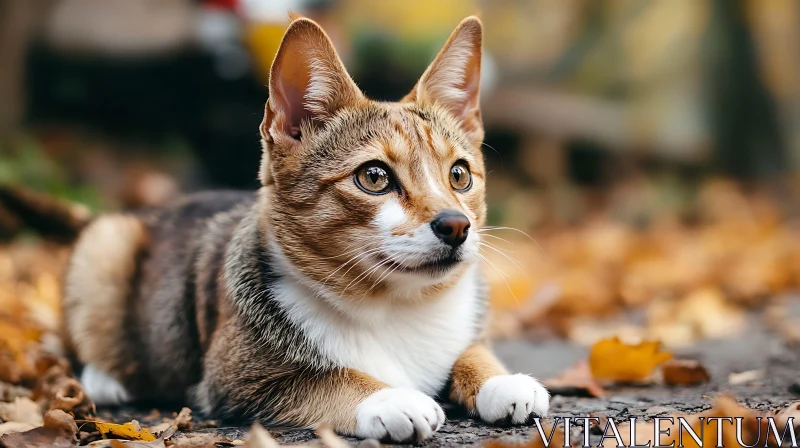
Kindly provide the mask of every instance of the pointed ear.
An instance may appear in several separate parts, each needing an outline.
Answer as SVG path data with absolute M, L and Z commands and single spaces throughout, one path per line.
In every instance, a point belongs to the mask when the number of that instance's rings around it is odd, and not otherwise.
M 261 125 L 261 134 L 267 144 L 271 145 L 278 139 L 284 144 L 295 144 L 301 139 L 301 126 L 318 124 L 327 120 L 340 108 L 364 101 L 364 96 L 349 76 L 328 37 L 316 23 L 306 18 L 298 18 L 291 23 L 284 36 L 271 68 L 269 87 L 269 98 L 266 105 L 264 119 Z
M 483 28 L 480 20 L 473 16 L 463 20 L 453 32 L 433 62 L 424 73 L 413 90 L 403 100 L 427 104 L 437 103 L 445 107 L 461 122 L 464 129 L 473 141 L 481 142 L 483 138 L 483 128 L 479 104 L 479 91 Z

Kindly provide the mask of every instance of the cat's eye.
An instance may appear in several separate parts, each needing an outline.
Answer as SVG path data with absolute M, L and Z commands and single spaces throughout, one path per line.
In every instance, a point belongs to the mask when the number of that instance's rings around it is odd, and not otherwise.
M 466 162 L 460 161 L 454 164 L 450 170 L 450 182 L 452 187 L 457 191 L 463 192 L 469 190 L 472 185 L 472 177 Z
M 370 162 L 360 167 L 355 174 L 355 182 L 358 187 L 364 191 L 371 194 L 384 194 L 390 191 L 392 187 L 392 178 L 388 170 L 384 165 L 377 162 Z

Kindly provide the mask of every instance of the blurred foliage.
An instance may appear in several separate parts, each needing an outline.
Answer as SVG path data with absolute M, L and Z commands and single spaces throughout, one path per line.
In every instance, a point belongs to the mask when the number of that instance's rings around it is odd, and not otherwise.
M 76 185 L 69 177 L 67 171 L 50 156 L 45 153 L 40 142 L 30 135 L 22 135 L 13 140 L 5 143 L 0 142 L 0 184 L 19 185 L 69 201 L 83 204 L 93 210 L 100 210 L 104 207 L 101 195 L 96 187 L 89 185 Z

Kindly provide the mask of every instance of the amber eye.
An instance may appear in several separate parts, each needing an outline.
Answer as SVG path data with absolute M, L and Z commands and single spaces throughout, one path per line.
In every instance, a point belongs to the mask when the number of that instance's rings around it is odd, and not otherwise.
M 459 161 L 454 164 L 450 171 L 450 181 L 451 185 L 455 190 L 463 192 L 469 190 L 472 185 L 472 179 L 471 174 L 465 162 Z
M 355 175 L 355 179 L 356 185 L 364 191 L 371 194 L 383 194 L 389 192 L 392 186 L 392 179 L 387 169 L 381 164 L 374 162 L 369 162 L 358 169 Z

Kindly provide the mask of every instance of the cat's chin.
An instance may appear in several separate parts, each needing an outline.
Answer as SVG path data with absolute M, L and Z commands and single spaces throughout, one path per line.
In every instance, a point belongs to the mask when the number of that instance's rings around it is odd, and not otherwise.
M 464 261 L 462 257 L 456 255 L 441 258 L 414 265 L 403 264 L 392 261 L 388 264 L 394 269 L 393 273 L 407 274 L 429 276 L 435 277 L 445 274 L 454 269 Z
M 463 272 L 471 263 L 471 257 L 467 257 L 462 254 L 456 256 L 446 257 L 413 265 L 403 265 L 395 263 L 393 267 L 389 268 L 391 271 L 386 280 L 398 287 L 411 289 L 424 288 L 438 284 L 446 280 L 459 272 Z

